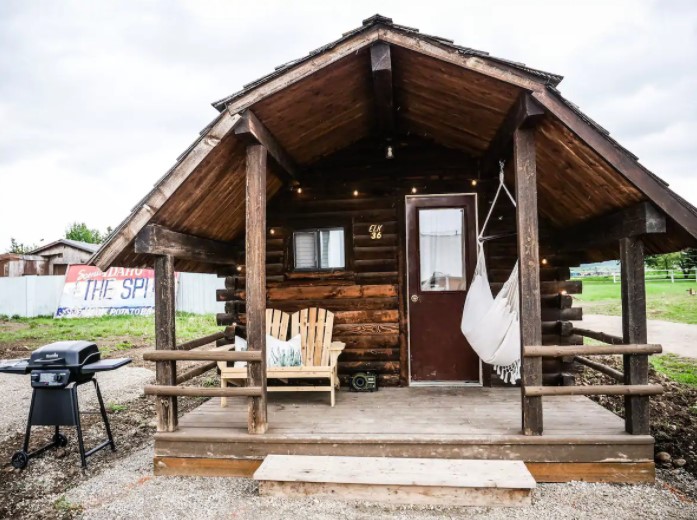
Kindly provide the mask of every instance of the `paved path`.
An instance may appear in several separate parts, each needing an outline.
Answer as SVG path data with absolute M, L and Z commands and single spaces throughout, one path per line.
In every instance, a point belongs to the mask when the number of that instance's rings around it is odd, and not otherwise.
M 648 343 L 662 344 L 664 353 L 672 353 L 684 357 L 697 358 L 697 325 L 686 324 L 657 320 L 648 320 Z M 588 315 L 584 314 L 583 319 L 578 326 L 589 329 L 615 335 L 622 336 L 622 329 L 621 316 Z

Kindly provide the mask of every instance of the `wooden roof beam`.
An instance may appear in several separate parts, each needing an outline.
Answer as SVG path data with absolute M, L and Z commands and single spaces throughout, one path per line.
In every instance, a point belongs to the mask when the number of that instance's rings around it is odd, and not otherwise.
M 389 139 L 393 136 L 395 129 L 394 103 L 393 92 L 392 67 L 390 45 L 382 41 L 378 41 L 371 46 L 370 50 L 373 87 L 379 132 L 382 137 Z
M 545 114 L 543 107 L 527 92 L 523 92 L 509 111 L 480 161 L 479 172 L 481 178 L 492 177 L 499 171 L 499 161 L 508 159 L 512 153 L 512 145 L 514 132 L 519 128 L 528 128 L 534 126 Z
M 666 215 L 649 202 L 645 201 L 637 204 L 581 223 L 566 229 L 561 233 L 557 235 L 557 245 L 560 250 L 583 250 L 587 248 L 615 242 L 624 238 L 640 236 L 645 234 L 666 233 Z
M 241 114 L 241 119 L 235 127 L 234 132 L 236 136 L 247 144 L 259 144 L 266 148 L 269 156 L 278 167 L 285 178 L 293 187 L 299 184 L 298 175 L 298 168 L 295 162 L 280 144 L 268 129 L 249 108 Z
M 238 264 L 240 254 L 239 247 L 227 242 L 208 239 L 177 232 L 156 224 L 148 224 L 136 235 L 134 247 L 136 253 L 171 256 L 177 259 L 201 262 L 208 264 Z

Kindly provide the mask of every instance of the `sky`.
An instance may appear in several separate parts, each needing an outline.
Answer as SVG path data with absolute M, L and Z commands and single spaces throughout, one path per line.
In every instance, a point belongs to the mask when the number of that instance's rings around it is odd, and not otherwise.
M 376 13 L 391 17 L 395 22 L 454 40 L 460 44 L 566 76 L 559 89 L 689 201 L 697 205 L 697 2 L 691 0 L 519 1 L 326 1 L 101 1 L 1 0 L 0 5 L 0 253 L 8 249 L 11 237 L 30 245 L 59 239 L 71 222 L 83 222 L 99 230 L 117 226 L 217 113 L 210 103 L 238 90 L 241 86 L 359 26 L 362 20 Z

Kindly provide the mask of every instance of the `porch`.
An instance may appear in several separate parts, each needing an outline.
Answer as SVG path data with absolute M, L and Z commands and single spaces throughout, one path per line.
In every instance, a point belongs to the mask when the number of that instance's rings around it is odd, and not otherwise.
M 520 390 L 515 388 L 449 387 L 407 387 L 403 388 L 383 388 L 374 393 L 338 392 L 336 406 L 331 408 L 324 394 L 268 394 L 268 432 L 264 435 L 248 434 L 248 403 L 244 400 L 231 400 L 226 408 L 222 408 L 218 398 L 213 398 L 181 418 L 178 430 L 171 432 L 158 432 L 155 437 L 155 473 L 163 475 L 201 475 L 250 476 L 267 454 L 281 454 L 523 460 L 538 482 L 559 482 L 572 480 L 630 482 L 654 481 L 653 438 L 648 435 L 629 435 L 622 419 L 584 396 L 552 396 L 544 399 L 545 436 L 523 436 L 520 427 L 521 405 Z

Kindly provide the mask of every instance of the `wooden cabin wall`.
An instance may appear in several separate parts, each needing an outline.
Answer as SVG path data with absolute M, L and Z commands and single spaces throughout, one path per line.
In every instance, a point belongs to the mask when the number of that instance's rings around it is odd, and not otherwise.
M 419 140 L 411 139 L 395 144 L 395 159 L 386 160 L 384 145 L 370 140 L 358 143 L 318 164 L 302 178 L 302 194 L 285 190 L 270 202 L 268 210 L 267 271 L 268 306 L 291 312 L 310 306 L 323 307 L 335 313 L 334 339 L 346 342 L 346 348 L 339 359 L 339 372 L 344 384 L 350 374 L 360 370 L 377 371 L 381 385 L 408 384 L 406 295 L 405 274 L 404 198 L 414 187 L 419 194 L 464 193 L 477 192 L 481 224 L 496 186 L 496 180 L 472 183 L 477 176 L 477 162 L 460 153 Z M 345 227 L 347 270 L 333 273 L 302 273 L 292 272 L 292 230 L 336 226 Z M 571 296 L 560 296 L 559 291 L 580 292 L 580 283 L 569 282 L 569 268 L 553 263 L 542 269 L 544 344 L 570 344 L 578 339 L 561 334 L 571 328 L 559 323 L 580 316 L 580 309 L 571 308 Z M 488 243 L 489 274 L 493 290 L 498 290 L 510 272 L 517 255 L 515 237 Z M 218 301 L 226 301 L 226 313 L 217 316 L 219 324 L 244 323 L 244 273 L 232 273 L 226 279 L 226 290 L 218 291 Z M 488 232 L 495 233 L 515 230 L 515 213 L 510 203 L 501 203 Z M 561 381 L 562 366 L 549 362 L 544 366 L 547 382 Z M 371 239 L 369 229 L 371 224 L 382 224 L 382 236 L 380 240 Z M 485 370 L 485 384 L 496 384 L 496 377 L 490 377 L 491 370 Z M 552 259 L 552 254 L 543 247 L 541 257 Z

